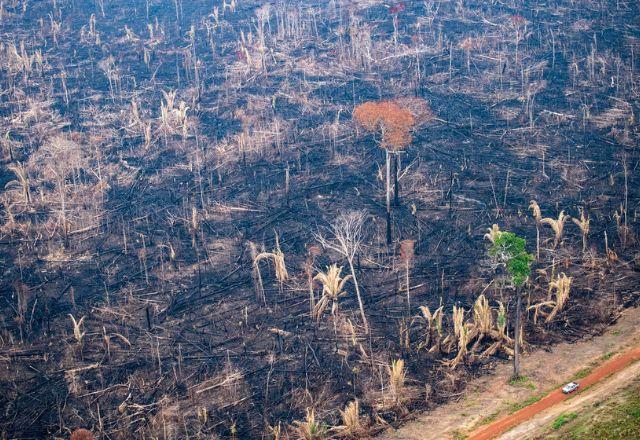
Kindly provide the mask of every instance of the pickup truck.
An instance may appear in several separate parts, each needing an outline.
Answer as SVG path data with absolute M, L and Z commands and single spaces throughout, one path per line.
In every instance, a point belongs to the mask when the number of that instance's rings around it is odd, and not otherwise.
M 567 384 L 562 388 L 562 392 L 565 394 L 568 394 L 573 392 L 579 388 L 579 384 L 576 382 L 571 382 Z

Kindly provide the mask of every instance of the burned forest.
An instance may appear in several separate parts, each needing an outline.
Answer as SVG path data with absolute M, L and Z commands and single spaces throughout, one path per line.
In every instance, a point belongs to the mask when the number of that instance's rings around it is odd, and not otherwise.
M 520 355 L 597 335 L 640 300 L 640 3 L 632 0 L 315 0 L 0 0 L 0 439 L 319 439 L 372 437 L 466 393 L 469 379 L 487 374 L 499 363 L 512 363 L 518 376 Z

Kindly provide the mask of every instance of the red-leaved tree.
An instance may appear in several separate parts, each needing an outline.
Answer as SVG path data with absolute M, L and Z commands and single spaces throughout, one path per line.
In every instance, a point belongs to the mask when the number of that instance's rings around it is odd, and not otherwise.
M 414 115 L 407 109 L 402 107 L 395 101 L 382 101 L 378 102 L 368 101 L 354 108 L 353 118 L 357 125 L 369 132 L 380 135 L 380 146 L 385 149 L 386 157 L 386 238 L 387 244 L 391 245 L 391 157 L 394 156 L 393 165 L 394 191 L 394 205 L 399 205 L 398 161 L 400 152 L 412 142 L 412 137 L 410 131 L 415 124 Z

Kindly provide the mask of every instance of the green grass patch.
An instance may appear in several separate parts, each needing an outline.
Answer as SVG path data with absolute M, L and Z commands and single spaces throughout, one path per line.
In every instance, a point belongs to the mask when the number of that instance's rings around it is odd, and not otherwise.
M 589 375 L 593 371 L 593 367 L 587 367 L 582 369 L 577 372 L 572 376 L 570 381 L 575 381 L 583 378 Z
M 555 430 L 559 429 L 559 428 L 578 417 L 577 413 L 569 413 L 563 414 L 557 417 L 552 424 L 552 428 Z
M 501 412 L 502 411 L 498 410 L 494 412 L 485 417 L 481 420 L 480 425 L 485 425 L 493 422 L 497 419 Z
M 607 353 L 601 357 L 601 360 L 604 361 L 608 360 L 612 357 L 614 356 L 615 352 L 609 352 Z
M 517 402 L 513 403 L 509 406 L 509 412 L 510 414 L 515 412 L 525 407 L 535 403 L 542 399 L 545 395 L 546 394 L 539 394 L 530 397 L 521 402 Z
M 535 390 L 537 388 L 536 387 L 527 376 L 520 376 L 516 378 L 512 378 L 507 382 L 511 386 L 518 387 L 527 388 L 531 390 Z

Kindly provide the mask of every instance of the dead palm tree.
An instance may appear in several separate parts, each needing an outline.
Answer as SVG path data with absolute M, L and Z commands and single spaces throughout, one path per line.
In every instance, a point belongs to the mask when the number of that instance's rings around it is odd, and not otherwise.
M 501 233 L 499 225 L 495 224 L 493 224 L 491 228 L 488 228 L 488 233 L 484 234 L 484 238 L 489 240 L 492 243 L 494 243 L 496 239 L 500 234 Z
M 421 345 L 432 351 L 437 349 L 440 343 L 440 339 L 442 335 L 442 322 L 444 309 L 442 305 L 432 313 L 428 306 L 420 306 L 419 308 L 422 314 L 422 318 L 426 321 L 427 327 L 427 334 L 425 340 Z
M 530 306 L 528 310 L 534 310 L 534 323 L 537 324 L 539 314 L 546 316 L 545 322 L 547 323 L 551 322 L 564 307 L 569 297 L 572 280 L 572 277 L 567 277 L 565 273 L 561 273 L 558 277 L 550 282 L 546 301 Z M 544 311 L 543 308 L 552 308 L 549 312 Z
M 586 252 L 587 244 L 587 239 L 590 229 L 590 219 L 588 215 L 585 215 L 585 210 L 581 206 L 579 209 L 580 219 L 572 218 L 572 220 L 580 229 L 582 233 L 582 247 L 583 253 Z
M 357 298 L 361 316 L 366 333 L 369 333 L 369 327 L 356 275 L 354 264 L 355 258 L 359 251 L 363 240 L 363 227 L 366 217 L 364 213 L 360 211 L 355 211 L 347 213 L 341 214 L 332 224 L 329 229 L 333 236 L 333 239 L 329 239 L 321 234 L 317 234 L 316 238 L 324 248 L 332 250 L 345 258 L 348 262 Z
M 331 303 L 331 314 L 334 315 L 338 306 L 338 298 L 346 295 L 346 292 L 343 290 L 346 283 L 353 277 L 350 274 L 343 278 L 341 277 L 342 267 L 339 267 L 335 264 L 328 267 L 326 272 L 319 272 L 314 278 L 314 280 L 319 280 L 323 287 L 322 296 L 314 308 L 312 315 L 312 317 L 318 321 L 324 312 Z
M 564 225 L 569 216 L 563 213 L 565 211 L 561 211 L 557 219 L 549 218 L 545 218 L 541 219 L 540 224 L 547 224 L 553 229 L 555 236 L 554 238 L 553 249 L 555 249 L 561 241 L 563 233 Z
M 534 199 L 530 201 L 529 209 L 532 210 L 532 214 L 535 220 L 536 224 L 536 259 L 539 260 L 540 240 L 540 227 L 542 219 L 541 210 L 538 204 Z
M 271 252 L 263 252 L 256 255 L 253 261 L 254 266 L 258 266 L 260 261 L 265 260 L 272 260 L 274 266 L 276 278 L 279 283 L 280 292 L 282 293 L 284 283 L 289 277 L 285 262 L 284 254 L 281 250 L 279 243 L 279 238 L 276 233 L 275 240 L 275 249 Z M 259 273 L 259 266 L 258 271 Z

